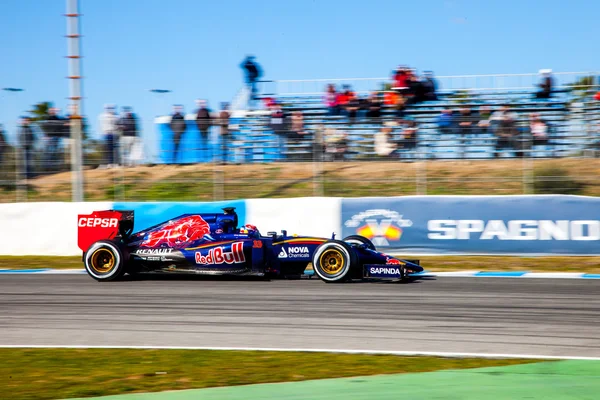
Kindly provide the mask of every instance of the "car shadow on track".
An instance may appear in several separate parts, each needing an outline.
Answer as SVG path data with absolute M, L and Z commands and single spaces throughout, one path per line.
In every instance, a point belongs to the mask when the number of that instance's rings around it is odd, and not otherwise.
M 302 276 L 282 277 L 246 276 L 224 275 L 209 275 L 158 273 L 141 273 L 132 275 L 127 274 L 118 280 L 122 282 L 147 281 L 192 281 L 227 282 L 239 281 L 240 282 L 256 282 L 283 281 L 321 281 L 318 277 L 306 275 Z M 412 277 L 402 280 L 393 280 L 371 279 L 367 278 L 360 280 L 359 279 L 346 282 L 343 284 L 404 284 L 421 283 L 421 281 L 436 280 L 436 277 L 417 276 L 419 277 Z

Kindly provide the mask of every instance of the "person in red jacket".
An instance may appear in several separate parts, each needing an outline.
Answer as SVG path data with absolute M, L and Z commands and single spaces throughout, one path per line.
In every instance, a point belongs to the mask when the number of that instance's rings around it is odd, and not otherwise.
M 408 75 L 407 68 L 400 66 L 395 71 L 394 78 L 394 82 L 393 89 L 398 91 L 401 92 L 408 90 L 409 86 L 408 85 Z

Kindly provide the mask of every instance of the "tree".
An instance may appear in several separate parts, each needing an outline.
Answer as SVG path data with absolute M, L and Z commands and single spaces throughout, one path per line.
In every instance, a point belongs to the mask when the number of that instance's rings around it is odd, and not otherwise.
M 46 120 L 49 116 L 49 110 L 53 107 L 53 103 L 48 101 L 43 101 L 45 102 L 40 102 L 33 105 L 33 109 L 28 112 L 31 114 L 31 120 L 38 123 Z M 85 116 L 82 120 L 82 130 L 83 140 L 88 138 L 89 125 Z
M 32 121 L 43 121 L 47 119 L 49 115 L 49 109 L 53 107 L 53 103 L 46 101 L 45 102 L 41 102 L 34 105 L 32 110 L 28 111 L 32 116 Z
M 585 76 L 578 79 L 573 83 L 567 85 L 572 92 L 572 94 L 576 99 L 581 100 L 593 92 L 595 83 L 595 76 Z
M 468 89 L 459 89 L 452 93 L 447 96 L 447 98 L 451 101 L 456 104 L 466 104 L 471 102 L 475 100 L 478 95 L 476 94 L 471 93 Z

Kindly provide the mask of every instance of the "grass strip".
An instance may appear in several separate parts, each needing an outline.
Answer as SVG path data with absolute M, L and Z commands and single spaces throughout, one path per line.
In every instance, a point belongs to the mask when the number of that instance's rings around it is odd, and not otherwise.
M 429 271 L 448 271 L 471 270 L 494 271 L 520 271 L 543 272 L 575 272 L 600 273 L 600 257 L 570 257 L 566 256 L 546 257 L 489 256 L 404 256 L 407 259 L 420 259 L 423 267 Z M 33 269 L 44 268 L 67 269 L 83 269 L 83 264 L 80 256 L 69 257 L 51 256 L 0 256 L 0 269 Z
M 50 399 L 99 396 L 121 394 L 276 382 L 399 373 L 423 372 L 450 369 L 460 369 L 521 364 L 536 361 L 521 359 L 493 359 L 418 357 L 404 357 L 384 355 L 361 355 L 324 353 L 190 350 L 86 349 L 0 349 L 0 373 L 3 378 L 0 382 L 0 393 L 6 399 Z

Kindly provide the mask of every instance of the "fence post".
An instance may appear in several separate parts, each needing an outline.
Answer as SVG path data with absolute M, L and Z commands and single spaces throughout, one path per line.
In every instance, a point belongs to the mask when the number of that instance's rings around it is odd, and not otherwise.
M 426 152 L 421 149 L 418 153 L 421 160 L 417 162 L 416 171 L 416 183 L 417 195 L 427 195 L 427 174 L 426 167 L 427 169 L 426 156 L 427 156 Z
M 25 190 L 23 190 L 23 183 L 21 182 L 22 176 L 21 172 L 24 171 L 25 164 L 25 160 L 22 156 L 22 152 L 18 144 L 14 147 L 15 153 L 14 155 L 15 159 L 15 186 L 16 192 L 16 202 L 21 202 L 26 200 L 27 195 L 27 191 L 26 187 L 28 183 L 26 174 L 25 177 Z
M 223 167 L 219 166 L 219 162 L 214 160 L 213 179 L 213 201 L 217 201 L 224 200 L 224 172 Z
M 528 150 L 526 146 L 523 156 L 523 161 L 522 165 L 523 171 L 523 194 L 533 194 L 533 169 L 532 150 Z M 525 146 L 532 145 L 532 142 L 523 145 Z

